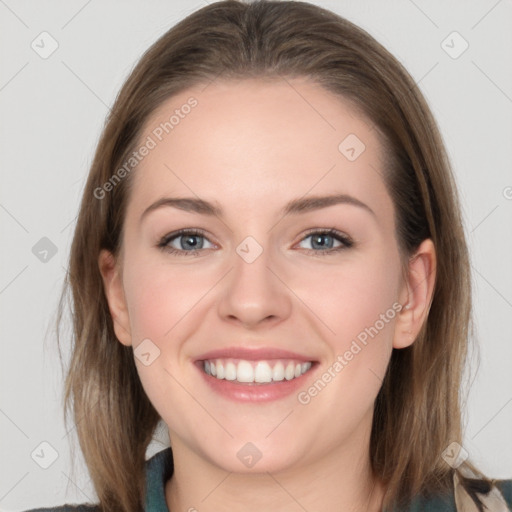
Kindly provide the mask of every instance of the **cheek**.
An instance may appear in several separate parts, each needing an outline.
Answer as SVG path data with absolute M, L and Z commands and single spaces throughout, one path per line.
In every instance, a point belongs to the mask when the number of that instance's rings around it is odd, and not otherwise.
M 401 278 L 399 260 L 390 248 L 390 251 L 373 252 L 366 255 L 356 255 L 337 265 L 316 266 L 315 272 L 304 269 L 296 274 L 290 287 L 296 291 L 316 317 L 321 320 L 326 328 L 322 331 L 332 347 L 338 353 L 345 351 L 353 340 L 359 337 L 364 339 L 366 331 L 373 326 L 377 328 L 380 339 L 391 337 L 395 318 Z M 373 339 L 375 332 L 372 328 Z
M 125 286 L 129 311 L 131 329 L 135 345 L 138 338 L 150 338 L 157 344 L 161 343 L 175 328 L 184 317 L 190 314 L 201 297 L 210 286 L 208 279 L 204 275 L 155 262 L 148 263 L 132 261 L 131 266 L 126 267 L 134 271 L 128 271 L 125 277 Z
M 330 430 L 333 439 L 343 431 L 346 435 L 362 417 L 370 411 L 381 386 L 391 354 L 395 320 L 400 306 L 398 302 L 401 274 L 401 269 L 398 257 L 391 257 L 393 252 L 383 253 L 355 259 L 346 265 L 334 266 L 317 271 L 315 276 L 302 277 L 298 296 L 308 296 L 308 306 L 329 328 L 322 331 L 329 352 L 315 381 L 302 391 L 297 400 L 303 407 L 303 415 L 323 417 L 328 415 L 331 427 L 324 427 Z M 331 438 L 326 434 L 325 439 Z
M 197 319 L 194 315 L 198 301 L 209 287 L 206 277 L 191 270 L 189 272 L 149 259 L 147 254 L 138 254 L 136 250 L 132 250 L 130 258 L 126 260 L 126 272 L 123 277 L 130 318 L 130 325 L 134 347 L 143 340 L 149 339 L 157 348 L 150 348 L 151 357 L 158 354 L 149 365 L 142 364 L 136 357 L 135 361 L 142 385 L 151 402 L 168 425 L 174 425 L 175 421 L 170 413 L 174 411 L 189 411 L 191 404 L 190 397 L 185 390 L 188 386 L 182 372 L 183 345 L 197 323 Z M 185 388 L 180 384 L 185 382 Z M 186 436 L 186 429 L 182 434 Z

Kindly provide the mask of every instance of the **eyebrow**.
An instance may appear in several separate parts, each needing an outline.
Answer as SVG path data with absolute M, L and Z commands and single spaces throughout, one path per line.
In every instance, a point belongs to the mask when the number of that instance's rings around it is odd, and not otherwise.
M 295 199 L 287 203 L 280 213 L 284 216 L 295 214 L 300 214 L 332 206 L 338 204 L 347 204 L 359 207 L 376 216 L 375 212 L 366 204 L 355 197 L 345 194 L 336 194 L 338 195 L 318 196 L 312 196 L 304 198 Z M 205 215 L 222 217 L 223 213 L 221 208 L 207 201 L 198 198 L 186 197 L 182 198 L 174 197 L 166 197 L 158 200 L 146 208 L 142 214 L 140 220 L 141 221 L 151 212 L 163 207 L 173 207 L 185 211 Z

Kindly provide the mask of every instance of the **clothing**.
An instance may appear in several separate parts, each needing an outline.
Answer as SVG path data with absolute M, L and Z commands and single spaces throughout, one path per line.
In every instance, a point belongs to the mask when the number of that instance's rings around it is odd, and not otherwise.
M 165 499 L 165 483 L 171 476 L 173 472 L 173 462 L 171 449 L 167 448 L 152 456 L 146 463 L 146 478 L 147 488 L 145 504 L 145 512 L 169 512 Z M 454 493 L 429 499 L 418 498 L 405 510 L 395 512 L 457 512 Z M 77 506 L 66 505 L 54 508 L 47 508 L 33 509 L 25 512 L 97 512 L 99 507 L 83 505 Z M 495 485 L 508 505 L 508 510 L 512 512 L 512 480 L 498 480 Z M 489 509 L 485 512 L 508 512 L 504 505 L 498 508 Z M 471 508 L 461 510 L 472 512 Z M 474 512 L 478 511 L 475 505 Z

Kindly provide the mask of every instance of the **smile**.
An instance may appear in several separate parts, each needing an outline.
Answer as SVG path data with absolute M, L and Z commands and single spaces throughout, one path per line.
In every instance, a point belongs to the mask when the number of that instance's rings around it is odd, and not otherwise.
M 203 371 L 208 375 L 220 380 L 234 381 L 247 384 L 266 384 L 274 382 L 279 382 L 284 380 L 289 381 L 301 376 L 311 369 L 312 363 L 289 360 L 266 360 L 252 361 L 240 359 L 219 359 L 203 360 L 202 365 Z

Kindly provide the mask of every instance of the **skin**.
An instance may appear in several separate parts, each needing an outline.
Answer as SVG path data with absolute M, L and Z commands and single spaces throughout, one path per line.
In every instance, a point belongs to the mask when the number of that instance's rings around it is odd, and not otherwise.
M 117 260 L 103 250 L 98 261 L 119 342 L 136 347 L 148 337 L 161 353 L 148 367 L 135 360 L 145 391 L 169 429 L 176 470 L 166 485 L 166 499 L 170 510 L 225 511 L 229 510 L 332 511 L 380 510 L 385 487 L 370 471 L 369 444 L 374 404 L 393 349 L 400 349 L 412 344 L 427 314 L 435 279 L 435 251 L 430 239 L 423 242 L 415 254 L 405 260 L 399 252 L 395 231 L 394 207 L 383 180 L 382 145 L 377 131 L 346 102 L 306 79 L 265 81 L 250 79 L 239 81 L 219 81 L 183 92 L 162 104 L 148 121 L 141 141 L 193 95 L 199 103 L 140 163 L 133 175 L 134 183 L 126 214 L 122 250 Z M 306 405 L 299 403 L 296 395 L 265 403 L 238 403 L 217 395 L 206 384 L 192 361 L 209 350 L 234 346 L 279 348 L 306 354 L 319 363 L 308 375 L 304 391 L 348 350 L 353 339 L 395 304 L 407 305 Z M 169 254 L 156 246 L 162 237 L 184 227 L 205 230 L 204 248 L 195 256 Z M 373 211 L 351 204 L 338 204 L 308 212 L 283 216 L 280 209 L 293 198 L 346 193 L 367 205 Z M 200 198 L 218 204 L 224 215 L 210 216 L 168 207 L 156 209 L 140 220 L 143 210 L 160 198 L 173 196 Z M 337 228 L 355 242 L 352 247 L 328 254 L 314 245 L 306 230 Z M 350 134 L 356 134 L 367 148 L 355 161 L 349 161 L 337 147 Z M 264 250 L 254 262 L 248 264 L 235 250 L 247 236 L 252 236 Z M 244 467 L 236 453 L 248 442 L 253 443 L 263 455 L 254 467 Z M 171 242 L 174 248 L 183 248 L 179 237 Z

